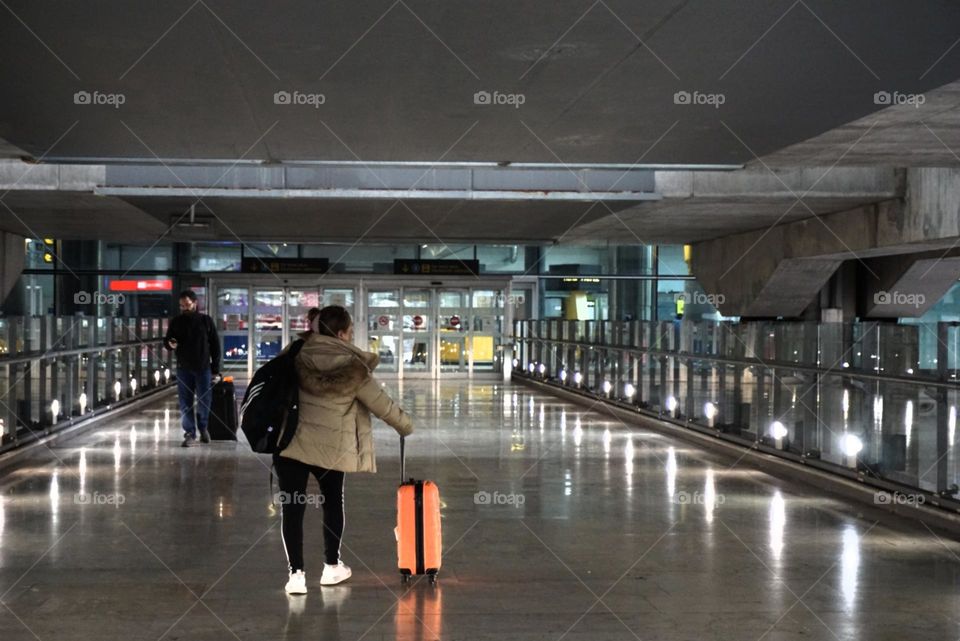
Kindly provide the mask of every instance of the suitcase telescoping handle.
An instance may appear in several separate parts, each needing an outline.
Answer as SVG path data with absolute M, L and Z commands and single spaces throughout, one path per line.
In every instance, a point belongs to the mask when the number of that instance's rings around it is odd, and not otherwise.
M 402 484 L 404 483 L 405 475 L 405 437 L 401 435 L 400 440 L 400 461 L 401 483 Z

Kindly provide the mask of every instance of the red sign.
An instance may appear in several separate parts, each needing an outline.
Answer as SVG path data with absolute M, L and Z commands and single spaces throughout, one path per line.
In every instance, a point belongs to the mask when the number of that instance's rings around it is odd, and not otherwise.
M 461 320 L 459 316 L 455 315 L 450 317 L 450 325 L 454 327 L 458 327 L 460 324 Z
M 173 287 L 173 283 L 171 279 L 145 279 L 143 280 L 114 280 L 110 281 L 109 286 L 110 291 L 127 292 L 142 292 L 171 291 Z
M 378 322 L 380 326 L 385 327 L 389 325 L 389 317 L 385 315 L 381 315 L 378 319 Z
M 422 326 L 424 321 L 422 317 L 423 316 L 417 315 L 413 317 L 412 321 L 414 326 L 416 327 L 420 327 Z

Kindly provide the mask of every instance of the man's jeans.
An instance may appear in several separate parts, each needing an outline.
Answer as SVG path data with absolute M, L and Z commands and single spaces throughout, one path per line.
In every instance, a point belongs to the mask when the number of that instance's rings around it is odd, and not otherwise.
M 177 373 L 177 379 L 181 420 L 185 434 L 192 438 L 196 438 L 198 426 L 201 432 L 206 431 L 211 403 L 211 371 L 207 369 L 201 371 L 178 368 Z M 196 397 L 196 418 L 194 414 L 194 401 Z

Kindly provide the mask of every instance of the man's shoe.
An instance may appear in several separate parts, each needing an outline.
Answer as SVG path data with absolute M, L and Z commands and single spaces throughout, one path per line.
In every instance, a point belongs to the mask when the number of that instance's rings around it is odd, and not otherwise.
M 306 594 L 307 592 L 305 573 L 301 570 L 290 573 L 288 581 L 285 586 L 285 590 L 287 594 L 295 595 Z
M 211 439 L 210 438 L 209 432 L 206 430 L 201 430 L 200 433 L 200 441 L 203 443 L 210 443 Z
M 321 585 L 336 585 L 346 580 L 351 577 L 352 573 L 351 569 L 340 561 L 337 565 L 333 565 L 325 564 L 323 572 L 320 581 Z
M 184 439 L 181 444 L 182 447 L 187 448 L 192 447 L 196 445 L 196 438 L 192 436 L 187 435 Z

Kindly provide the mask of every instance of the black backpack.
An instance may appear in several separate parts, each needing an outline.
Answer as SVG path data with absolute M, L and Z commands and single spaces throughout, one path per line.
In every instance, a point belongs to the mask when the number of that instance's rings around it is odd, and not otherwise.
M 296 431 L 298 420 L 299 385 L 294 361 L 305 341 L 300 339 L 293 343 L 287 351 L 272 359 L 256 371 L 246 390 L 241 407 L 240 426 L 254 452 L 277 454 L 289 445 Z

